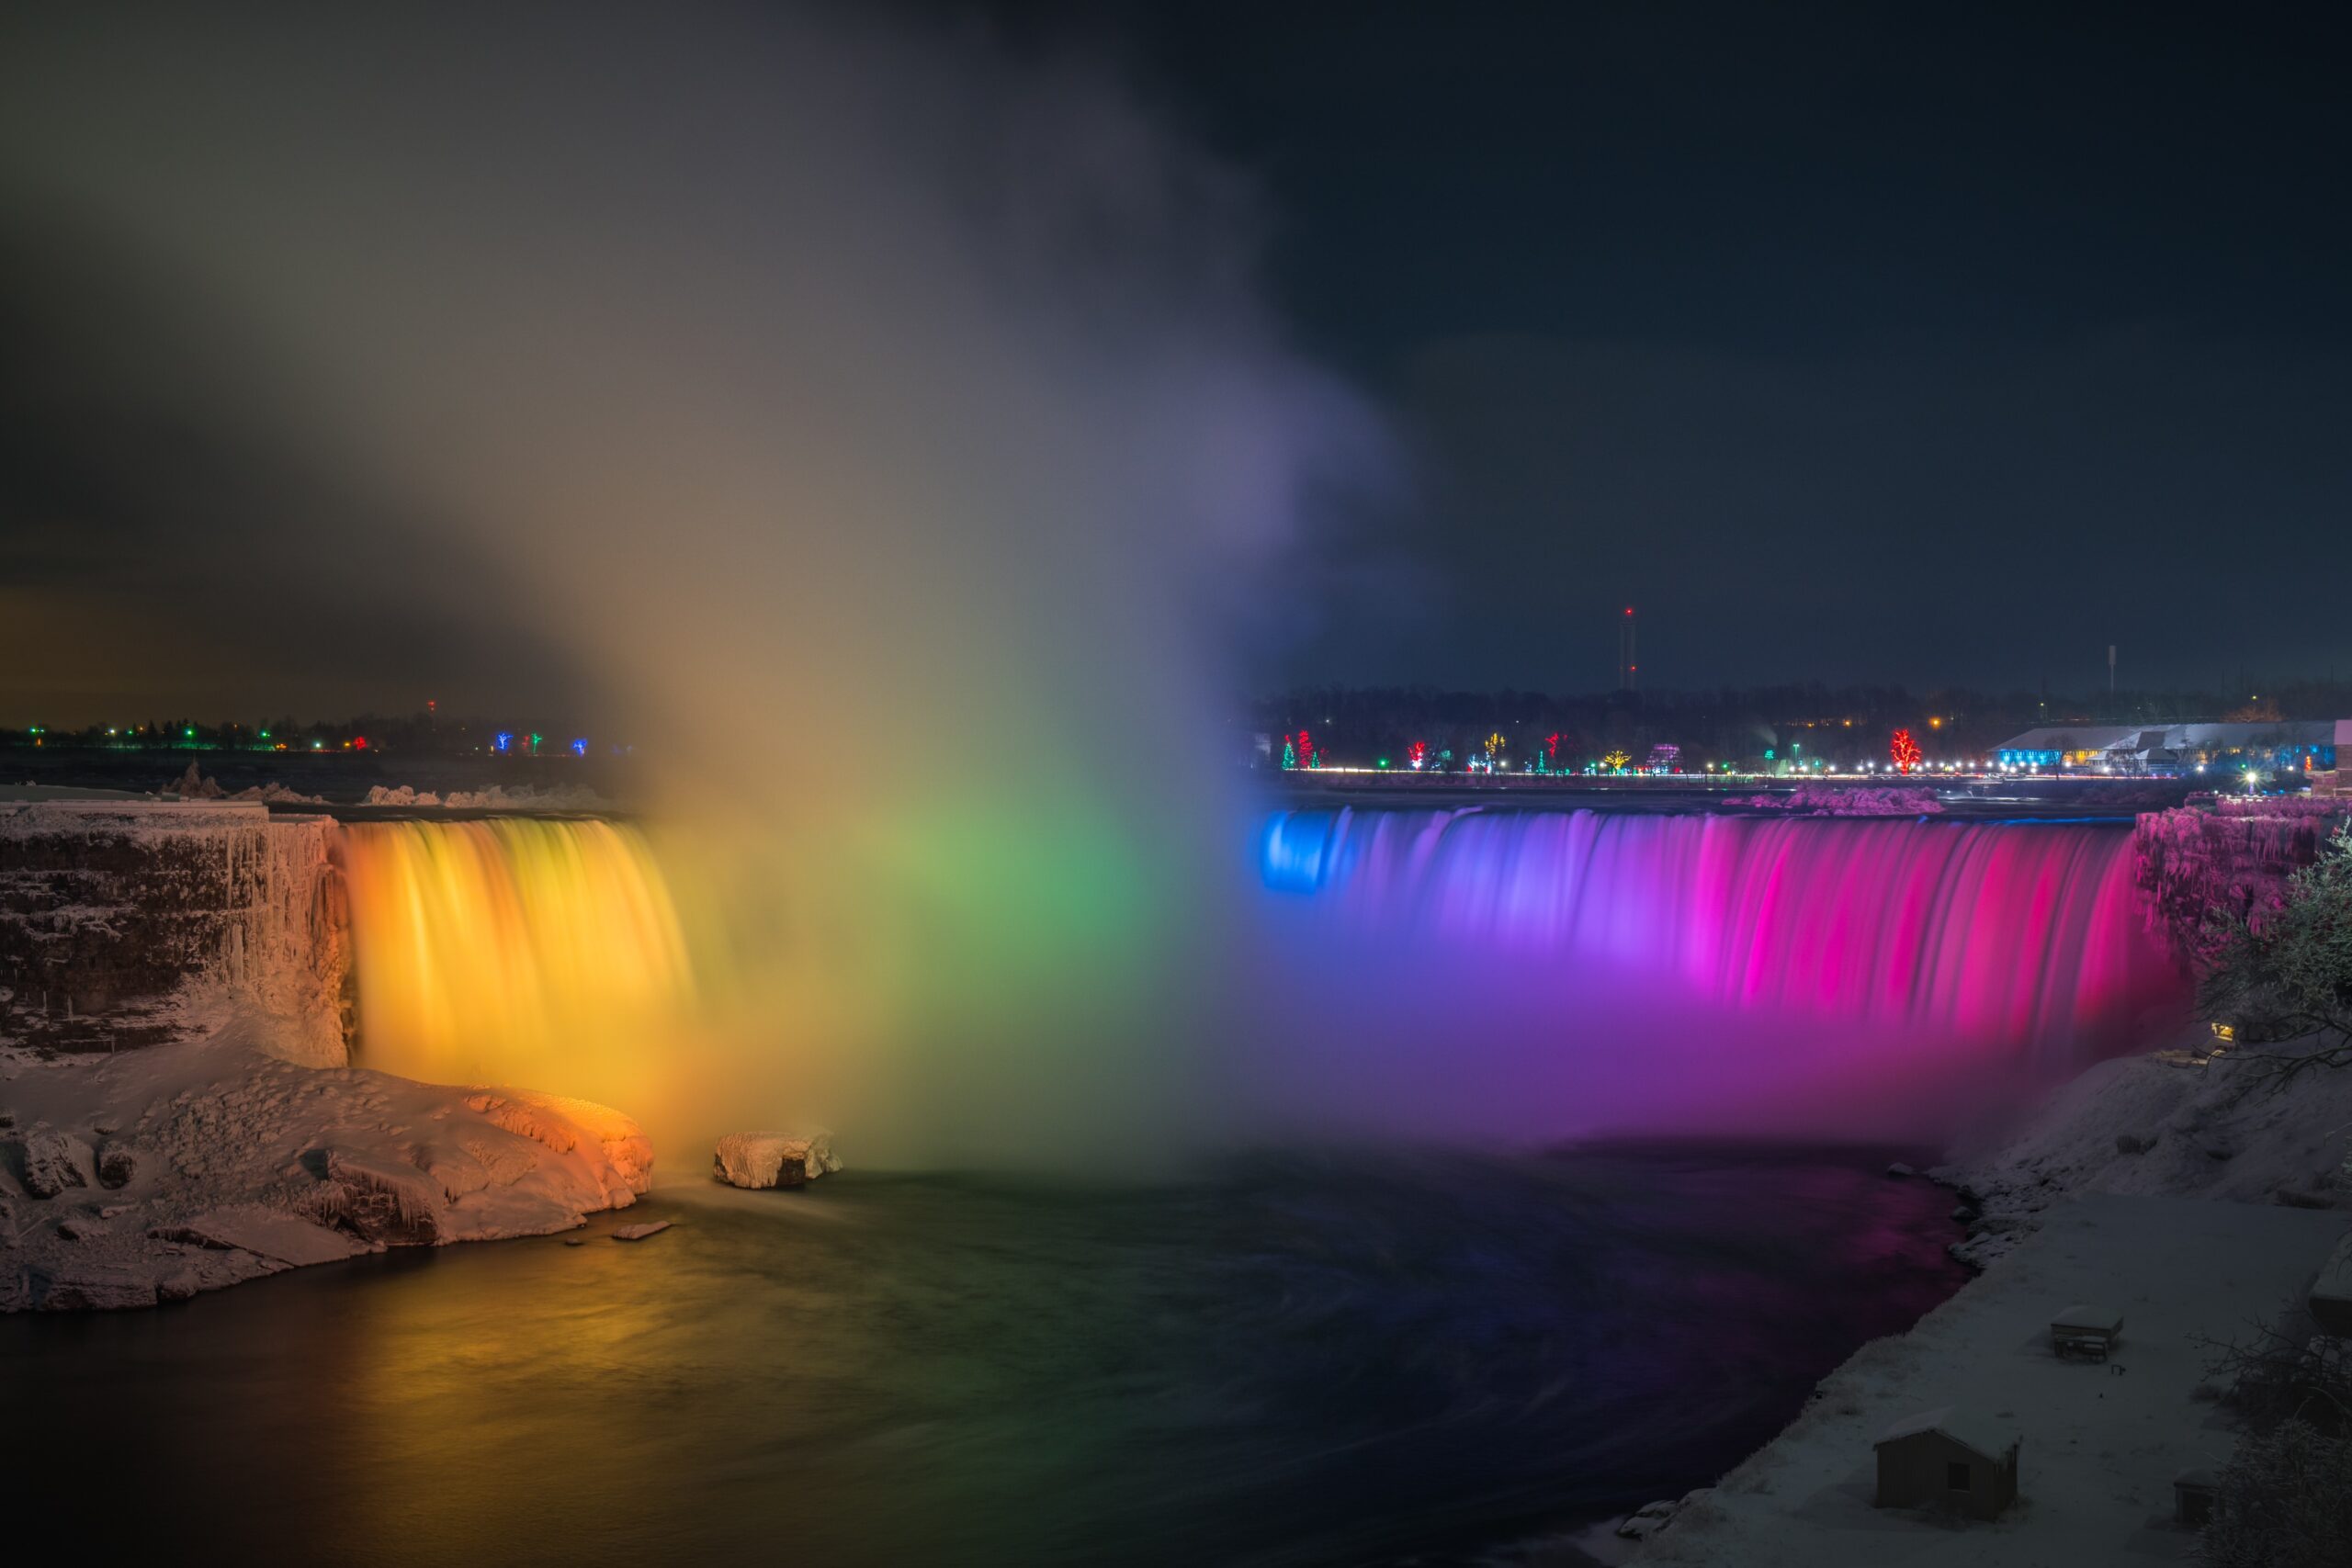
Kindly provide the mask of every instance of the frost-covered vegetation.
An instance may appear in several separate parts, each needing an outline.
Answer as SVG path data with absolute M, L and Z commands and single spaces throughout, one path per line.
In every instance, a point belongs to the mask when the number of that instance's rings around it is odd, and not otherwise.
M 2352 822 L 2339 822 L 2312 863 L 2287 876 L 2280 897 L 2259 908 L 2227 918 L 2216 931 L 2216 956 L 2202 998 L 2211 1017 L 2232 1023 L 2246 1040 L 2290 1043 L 2253 1055 L 2281 1082 L 2315 1067 L 2352 1065 Z
M 2261 932 L 2288 903 L 2295 873 L 2314 863 L 2352 806 L 2341 800 L 2309 798 L 2206 798 L 2180 808 L 2140 815 L 2134 835 L 2136 882 L 2151 900 L 2155 919 L 2179 949 L 2207 973 L 2217 968 L 2245 934 Z
M 2301 1419 L 2290 1419 L 2267 1431 L 2248 1435 L 2222 1475 L 2215 1516 L 2199 1543 L 2199 1560 L 2212 1568 L 2337 1568 L 2352 1560 L 2352 1443 Z

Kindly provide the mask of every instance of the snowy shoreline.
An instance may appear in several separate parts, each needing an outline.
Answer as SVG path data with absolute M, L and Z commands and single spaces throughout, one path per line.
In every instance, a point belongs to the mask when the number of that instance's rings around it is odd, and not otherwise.
M 269 1053 L 272 1020 L 234 1012 L 201 1038 L 114 1055 L 42 1060 L 22 1051 L 0 1052 L 0 1312 L 145 1307 L 300 1267 L 404 1247 L 544 1235 L 580 1226 L 590 1213 L 629 1206 L 651 1186 L 652 1149 L 633 1120 L 601 1106 L 515 1089 L 426 1085 L 357 1067 L 302 1066 Z
M 1789 1427 L 1713 1485 L 1690 1494 L 1637 1548 L 1614 1538 L 1614 1519 L 1577 1537 L 1575 1549 L 1602 1561 L 1679 1565 L 2099 1562 L 2147 1556 L 2188 1560 L 2195 1537 L 2170 1525 L 2172 1476 L 2191 1465 L 2220 1469 L 2238 1440 L 2206 1383 L 2211 1346 L 2292 1314 L 2346 1226 L 2346 1135 L 2352 1128 L 2352 1073 L 2318 1073 L 2275 1095 L 2226 1056 L 2196 1066 L 2211 1040 L 2199 1029 L 2162 1054 L 2109 1059 L 2077 1076 L 2003 1137 L 1962 1145 L 1926 1176 L 1954 1190 L 1969 1235 L 1951 1251 L 1980 1273 L 1907 1332 L 1867 1343 L 1825 1380 Z M 1872 1506 L 1873 1438 L 1893 1421 L 1948 1404 L 1976 1408 L 2018 1426 L 2026 1438 L 2020 1499 L 1998 1522 L 1960 1528 Z M 2128 1324 L 2112 1367 L 2068 1365 L 2048 1351 L 2048 1317 L 2076 1300 L 2109 1302 Z

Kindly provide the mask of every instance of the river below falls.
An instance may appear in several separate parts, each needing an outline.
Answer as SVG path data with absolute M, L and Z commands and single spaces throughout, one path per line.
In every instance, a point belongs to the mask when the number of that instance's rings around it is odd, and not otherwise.
M 9 1480 L 91 1547 L 195 1560 L 598 1564 L 730 1559 L 862 1563 L 1287 1563 L 1506 1561 L 1597 1517 L 1712 1480 L 1791 1418 L 1815 1382 L 1867 1338 L 1903 1329 L 1959 1286 L 1946 1192 L 1882 1175 L 1889 1152 L 1675 1145 L 1498 1157 L 1359 1154 L 1251 1158 L 1189 1185 L 1115 1186 L 848 1172 L 801 1193 L 667 1188 L 625 1216 L 596 1216 L 579 1247 L 552 1239 L 404 1252 L 287 1275 L 156 1312 L 0 1320 L 0 1393 L 11 1416 Z M 675 1228 L 635 1246 L 606 1238 L 612 1223 L 672 1218 Z

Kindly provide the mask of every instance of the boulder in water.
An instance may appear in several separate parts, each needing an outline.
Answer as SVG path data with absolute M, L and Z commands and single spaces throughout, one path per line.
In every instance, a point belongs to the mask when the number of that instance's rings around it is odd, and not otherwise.
M 628 1224 L 616 1227 L 611 1234 L 614 1240 L 628 1242 L 641 1241 L 671 1228 L 673 1222 L 661 1221 Z
M 770 1132 L 748 1132 L 724 1135 L 716 1145 L 713 1179 L 739 1188 L 756 1190 L 799 1186 L 842 1168 L 832 1152 L 829 1134 L 821 1131 L 802 1134 Z

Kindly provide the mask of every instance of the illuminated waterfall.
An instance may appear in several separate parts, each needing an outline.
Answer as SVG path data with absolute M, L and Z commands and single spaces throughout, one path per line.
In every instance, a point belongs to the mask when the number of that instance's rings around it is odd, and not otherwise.
M 649 1054 L 693 999 L 693 978 L 685 944 L 663 874 L 636 828 L 608 821 L 508 818 L 475 821 L 358 824 L 345 828 L 338 852 L 347 885 L 359 1005 L 359 1061 L 364 1065 L 434 1081 L 506 1081 L 569 1088 L 598 1057 Z
M 815 906 L 752 971 L 702 923 L 692 964 L 678 910 L 707 904 L 710 866 L 662 868 L 637 828 L 607 821 L 521 819 L 351 825 L 336 852 L 347 882 L 363 1064 L 428 1080 L 519 1082 L 625 1106 L 688 1145 L 736 1120 L 815 1119 L 922 1130 L 1006 1097 L 1062 1097 L 1068 1120 L 1123 1127 L 1120 1094 L 1216 1106 L 1220 1134 L 1283 1135 L 1301 1126 L 1545 1138 L 1618 1130 L 1741 1130 L 1870 1136 L 1930 1132 L 2131 1044 L 2180 1017 L 2187 987 L 2139 908 L 2127 832 L 2098 826 L 1577 812 L 1346 810 L 1276 813 L 1257 840 L 1258 917 L 1198 934 L 1118 918 L 1121 861 L 1080 834 L 1002 853 L 998 946 L 947 938 L 979 922 L 908 919 L 895 942 L 857 946 Z M 1104 960 L 1129 952 L 1187 961 L 1201 998 L 1182 1038 L 1159 1050 L 1135 1049 L 1136 974 Z M 1051 991 L 1084 1048 L 1042 1050 L 991 998 Z M 858 875 L 804 878 L 888 909 L 933 909 L 871 863 Z M 952 840 L 966 857 L 990 841 L 967 830 Z M 938 1043 L 920 1057 L 893 1047 L 910 1038 Z
M 2100 825 L 1787 818 L 1590 812 L 1282 811 L 1264 824 L 1257 855 L 1272 939 L 1293 974 L 1289 1032 L 1327 1073 L 1342 1064 L 1374 1100 L 1478 1103 L 1478 1125 L 1788 1124 L 1796 1107 L 1849 1132 L 1922 1124 L 1918 1108 L 1938 1099 L 2045 1080 L 2145 1039 L 2180 1018 L 2186 982 L 2150 930 L 2132 882 L 2131 834 Z

